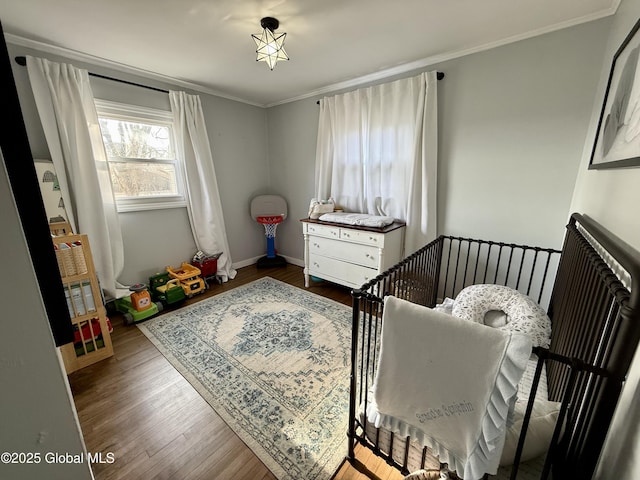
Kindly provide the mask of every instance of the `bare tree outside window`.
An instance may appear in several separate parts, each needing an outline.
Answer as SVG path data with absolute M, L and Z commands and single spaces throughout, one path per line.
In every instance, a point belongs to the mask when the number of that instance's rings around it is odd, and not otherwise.
M 138 121 L 118 115 L 99 114 L 99 121 L 109 165 L 111 181 L 116 199 L 145 199 L 181 195 L 177 168 L 178 164 L 173 146 L 173 139 L 171 125 L 167 124 Z

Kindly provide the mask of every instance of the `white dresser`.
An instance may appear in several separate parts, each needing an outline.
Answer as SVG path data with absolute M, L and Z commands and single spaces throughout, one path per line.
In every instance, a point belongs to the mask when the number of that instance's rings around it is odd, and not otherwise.
M 381 229 L 348 226 L 309 219 L 302 219 L 304 240 L 304 266 L 305 286 L 309 287 L 310 277 L 315 277 L 352 288 L 358 288 L 402 259 L 405 223 L 396 223 Z

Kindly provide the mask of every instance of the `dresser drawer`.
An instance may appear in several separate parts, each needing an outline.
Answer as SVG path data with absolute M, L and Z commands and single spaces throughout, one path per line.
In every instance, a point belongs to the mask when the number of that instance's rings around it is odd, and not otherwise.
M 374 246 L 363 245 L 344 241 L 335 240 L 328 238 L 311 236 L 309 239 L 309 253 L 316 254 L 341 260 L 370 268 L 378 269 L 380 257 L 378 248 Z
M 397 225 L 377 231 L 358 228 L 345 225 L 327 224 L 303 220 L 305 266 L 304 270 L 305 280 L 305 286 L 309 288 L 309 281 L 314 276 L 339 284 L 354 288 L 358 288 L 397 262 L 401 259 L 404 234 L 404 225 Z
M 304 223 L 304 233 L 307 233 L 311 235 L 316 235 L 325 237 L 330 238 L 334 238 L 336 239 L 340 238 L 340 229 L 341 228 L 327 225 L 321 225 L 309 223 Z
M 308 269 L 310 274 L 331 281 L 357 288 L 364 284 L 377 275 L 377 270 L 353 264 L 336 259 L 310 253 Z
M 385 234 L 360 230 L 341 228 L 340 231 L 340 237 L 342 240 L 375 246 L 380 248 L 384 247 Z

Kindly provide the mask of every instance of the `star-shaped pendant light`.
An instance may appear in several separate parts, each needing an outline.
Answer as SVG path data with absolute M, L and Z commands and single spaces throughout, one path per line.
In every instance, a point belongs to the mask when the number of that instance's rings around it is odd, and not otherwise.
M 265 61 L 272 71 L 279 60 L 290 60 L 284 49 L 284 41 L 287 33 L 277 34 L 273 33 L 279 27 L 279 21 L 271 17 L 266 17 L 261 19 L 261 25 L 263 29 L 263 33 L 252 35 L 256 45 L 257 61 Z

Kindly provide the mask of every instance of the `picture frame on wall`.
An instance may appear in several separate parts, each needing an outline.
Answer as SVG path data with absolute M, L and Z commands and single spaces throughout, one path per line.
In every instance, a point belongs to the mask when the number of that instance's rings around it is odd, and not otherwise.
M 589 169 L 603 169 L 640 166 L 640 33 L 640 19 L 634 26 L 614 55 L 606 89 L 590 160 Z

